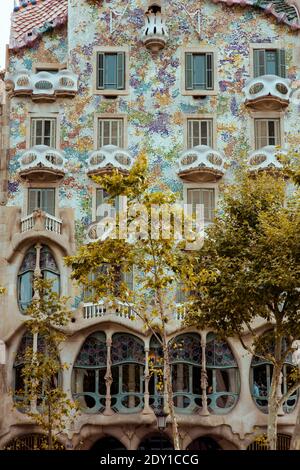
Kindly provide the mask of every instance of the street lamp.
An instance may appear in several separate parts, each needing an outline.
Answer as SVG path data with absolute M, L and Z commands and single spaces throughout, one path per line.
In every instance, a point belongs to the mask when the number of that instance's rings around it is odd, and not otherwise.
M 166 427 L 166 423 L 168 414 L 163 410 L 162 410 L 156 415 L 157 417 L 157 425 L 160 432 L 164 431 Z

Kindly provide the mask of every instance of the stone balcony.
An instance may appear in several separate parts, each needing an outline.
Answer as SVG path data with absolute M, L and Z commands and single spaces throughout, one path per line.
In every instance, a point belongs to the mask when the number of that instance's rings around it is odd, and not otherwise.
M 275 146 L 266 146 L 257 150 L 250 154 L 248 161 L 248 168 L 250 172 L 265 171 L 278 172 L 282 169 L 282 165 L 278 159 L 279 155 L 286 155 L 286 150 L 282 150 Z
M 259 111 L 278 111 L 288 107 L 291 93 L 291 86 L 290 80 L 274 75 L 265 75 L 254 78 L 247 81 L 245 87 L 244 86 L 245 102 L 246 106 Z
M 64 166 L 66 162 L 62 152 L 60 151 L 44 145 L 38 145 L 24 151 L 20 159 L 20 167 L 18 171 L 20 177 L 27 181 L 45 181 L 49 182 L 57 181 L 63 178 L 65 174 Z
M 145 26 L 142 37 L 142 40 L 146 48 L 150 50 L 155 53 L 164 48 L 166 44 L 168 37 L 167 27 L 159 9 L 158 8 L 156 12 L 152 9 L 147 11 L 145 15 Z
M 43 71 L 36 73 L 26 70 L 22 70 L 9 74 L 7 74 L 5 78 L 7 84 L 7 88 L 11 95 L 17 97 L 31 97 L 33 101 L 41 101 L 48 102 L 54 101 L 59 97 L 72 97 L 76 95 L 78 91 L 78 77 L 72 72 L 67 70 L 63 70 L 53 73 Z
M 101 175 L 109 173 L 114 169 L 116 169 L 122 173 L 127 175 L 133 164 L 133 158 L 129 152 L 123 149 L 113 145 L 107 145 L 91 153 L 88 162 L 88 170 L 87 172 L 88 176 L 92 176 Z
M 214 182 L 221 178 L 224 174 L 224 158 L 220 153 L 205 145 L 200 145 L 187 150 L 181 153 L 179 160 L 177 175 L 183 180 L 187 182 Z
M 39 209 L 30 214 L 25 217 L 21 218 L 21 234 L 32 230 L 38 231 L 43 230 L 51 232 L 61 235 L 62 233 L 62 220 L 55 217 Z
M 135 320 L 136 316 L 131 307 L 119 302 L 115 305 L 109 302 L 101 301 L 97 303 L 83 303 L 83 318 L 86 320 L 105 317 L 109 315 L 115 316 L 129 320 Z

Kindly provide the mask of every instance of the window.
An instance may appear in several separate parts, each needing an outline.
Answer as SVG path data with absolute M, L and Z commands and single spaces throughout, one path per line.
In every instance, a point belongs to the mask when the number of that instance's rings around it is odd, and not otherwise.
M 123 149 L 124 145 L 124 121 L 122 118 L 114 119 L 104 119 L 100 118 L 102 119 L 98 119 L 98 149 L 106 145 L 114 145 Z
M 42 189 L 34 188 L 28 188 L 28 209 L 27 211 L 28 215 L 32 214 L 36 209 L 40 209 L 50 215 L 55 216 L 55 189 L 53 188 Z
M 202 395 L 201 384 L 201 343 L 200 338 L 197 334 L 191 333 L 178 336 L 172 340 L 169 345 L 169 351 L 172 374 L 173 394 L 173 400 L 178 412 L 194 412 L 198 407 L 202 405 L 200 396 Z
M 202 119 L 187 119 L 187 144 L 188 148 L 192 148 L 196 146 L 202 145 L 206 145 L 212 147 L 212 120 L 210 119 L 206 120 Z
M 258 77 L 264 75 L 276 75 L 285 78 L 286 76 L 286 63 L 285 50 L 281 49 L 254 49 L 253 53 L 254 67 L 254 77 Z
M 143 407 L 144 391 L 144 376 L 145 356 L 144 343 L 138 338 L 129 334 L 118 333 L 113 335 L 111 352 L 112 366 L 112 374 L 113 380 L 111 388 L 112 402 L 112 409 L 117 412 L 124 413 L 140 411 Z
M 97 222 L 101 220 L 104 217 L 113 217 L 115 214 L 117 210 L 118 212 L 119 200 L 117 196 L 114 200 L 110 200 L 110 196 L 109 195 L 105 190 L 98 188 L 96 190 L 96 216 L 95 218 Z M 102 204 L 108 204 L 112 206 L 111 213 L 107 212 L 109 211 L 104 211 L 104 215 L 102 212 L 100 215 L 99 209 Z
M 60 277 L 57 265 L 53 255 L 49 248 L 47 246 L 43 245 L 41 249 L 34 246 L 28 250 L 24 258 L 18 274 L 18 300 L 20 308 L 23 312 L 30 304 L 34 295 L 33 286 L 34 273 L 37 263 L 37 250 L 40 249 L 40 260 L 39 264 L 41 271 L 42 277 L 53 281 L 52 290 L 58 294 L 60 291 Z
M 53 67 L 36 67 L 36 70 L 35 68 L 36 73 L 42 72 L 46 72 L 54 74 L 58 73 L 60 69 L 55 67 L 51 68 Z
M 255 148 L 258 149 L 270 145 L 280 145 L 281 141 L 280 134 L 280 119 L 255 119 Z
M 187 52 L 185 55 L 185 86 L 186 90 L 212 90 L 214 81 L 213 72 L 213 53 L 209 52 L 202 53 L 198 53 Z
M 97 55 L 97 75 L 96 86 L 98 90 L 125 90 L 125 52 L 99 52 Z
M 31 146 L 40 145 L 44 145 L 55 148 L 56 146 L 56 118 L 48 118 L 44 119 L 40 118 L 31 118 Z
M 215 203 L 215 190 L 212 188 L 198 188 L 194 189 L 187 189 L 187 203 L 192 205 L 192 212 L 195 213 L 197 204 L 202 204 L 204 207 L 204 222 L 210 222 L 214 219 Z
M 261 356 L 253 356 L 251 364 L 250 385 L 252 397 L 257 406 L 262 412 L 266 414 L 268 413 L 269 396 L 271 386 L 273 371 L 273 364 L 265 359 Z M 282 367 L 282 376 L 281 391 L 282 395 L 285 395 L 289 389 L 293 386 L 294 382 L 292 375 L 293 367 L 294 367 L 291 352 L 285 357 L 285 361 Z M 299 393 L 296 389 L 288 398 L 287 401 L 283 403 L 283 409 L 284 413 L 292 413 L 298 402 Z M 271 356 L 274 356 L 275 347 L 273 343 L 266 342 L 268 348 Z M 284 338 L 282 341 L 282 351 L 287 351 L 287 343 Z M 265 337 L 267 338 L 268 333 L 265 333 Z
M 107 360 L 106 338 L 104 332 L 95 332 L 86 339 L 77 357 L 73 370 L 72 385 L 73 398 L 77 400 L 80 404 L 82 409 L 89 412 L 102 412 L 105 408 L 106 386 L 105 379 Z

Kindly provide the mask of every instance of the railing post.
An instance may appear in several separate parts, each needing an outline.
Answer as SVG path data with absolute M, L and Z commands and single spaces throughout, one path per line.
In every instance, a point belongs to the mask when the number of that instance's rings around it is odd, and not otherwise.
M 106 388 L 106 399 L 104 415 L 111 415 L 114 413 L 113 412 L 111 408 L 111 386 L 112 382 L 111 359 L 111 354 L 112 338 L 110 333 L 108 333 L 107 336 L 106 344 L 107 348 L 107 361 L 105 378 Z

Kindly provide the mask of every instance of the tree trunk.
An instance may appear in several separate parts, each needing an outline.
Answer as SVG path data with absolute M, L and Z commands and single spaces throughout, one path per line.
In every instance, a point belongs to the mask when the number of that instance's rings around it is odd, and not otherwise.
M 268 424 L 267 437 L 268 443 L 270 450 L 277 450 L 277 427 L 279 404 L 278 404 L 280 397 L 278 400 L 278 387 L 280 383 L 280 379 L 281 369 L 275 366 L 274 367 L 268 401 L 269 402 L 268 407 Z
M 52 428 L 52 423 L 51 408 L 51 404 L 49 398 L 48 401 L 48 450 L 53 450 L 53 445 Z
M 163 347 L 164 355 L 165 375 L 167 395 L 168 406 L 170 413 L 172 425 L 172 430 L 174 445 L 175 450 L 181 450 L 180 445 L 178 426 L 173 399 L 173 392 L 172 383 L 171 370 L 168 347 L 165 328 L 164 327 L 163 336 Z

